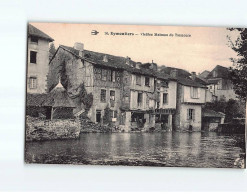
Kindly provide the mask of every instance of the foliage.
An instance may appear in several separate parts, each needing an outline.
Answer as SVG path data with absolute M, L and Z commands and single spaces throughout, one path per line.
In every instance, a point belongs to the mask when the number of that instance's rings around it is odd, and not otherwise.
M 231 58 L 231 62 L 232 61 L 234 65 L 230 69 L 230 76 L 234 86 L 235 93 L 244 99 L 246 99 L 247 93 L 247 28 L 230 28 L 227 30 L 234 31 L 238 31 L 240 35 L 239 36 L 235 41 L 231 40 L 231 37 L 227 37 L 229 38 L 230 47 L 236 52 L 238 57 L 237 59 Z
M 54 43 L 51 43 L 49 49 L 49 60 L 51 60 L 56 51 L 56 49 Z
M 112 123 L 112 119 L 111 112 L 112 112 L 110 108 L 109 109 L 109 105 L 107 105 L 107 106 L 104 110 L 103 123 L 106 124 L 111 125 Z
M 85 106 L 85 110 L 87 113 L 92 106 L 93 102 L 93 97 L 92 93 L 90 93 L 88 94 L 83 83 L 79 86 L 79 89 L 78 87 L 80 100 L 84 105 Z
M 231 99 L 227 101 L 223 100 L 225 99 L 220 99 L 219 101 L 215 101 L 208 103 L 206 103 L 205 108 L 213 110 L 217 112 L 221 112 L 225 114 L 225 122 L 229 122 L 232 121 L 233 118 L 240 117 L 244 117 L 245 115 L 245 108 L 244 103 L 236 100 Z

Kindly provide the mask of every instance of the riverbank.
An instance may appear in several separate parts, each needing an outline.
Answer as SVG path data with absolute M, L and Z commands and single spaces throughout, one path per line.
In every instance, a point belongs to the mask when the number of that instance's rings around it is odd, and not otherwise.
M 66 139 L 74 139 L 79 138 L 80 132 L 80 128 L 76 119 L 67 119 L 59 120 L 61 119 L 49 120 L 45 120 L 37 118 L 27 116 L 26 119 L 26 141 L 43 141 L 47 140 Z

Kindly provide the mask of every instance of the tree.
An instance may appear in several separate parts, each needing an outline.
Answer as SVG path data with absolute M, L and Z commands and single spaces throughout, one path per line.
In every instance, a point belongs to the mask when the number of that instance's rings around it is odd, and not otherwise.
M 236 40 L 232 40 L 228 35 L 230 46 L 237 54 L 238 58 L 237 59 L 231 58 L 231 62 L 232 61 L 234 65 L 230 69 L 230 73 L 231 81 L 233 82 L 234 86 L 235 93 L 245 100 L 246 100 L 247 94 L 247 28 L 230 28 L 227 30 L 239 32 L 239 36 Z
M 54 44 L 53 41 L 50 45 L 49 50 L 49 60 L 51 60 L 56 51 L 56 49 Z

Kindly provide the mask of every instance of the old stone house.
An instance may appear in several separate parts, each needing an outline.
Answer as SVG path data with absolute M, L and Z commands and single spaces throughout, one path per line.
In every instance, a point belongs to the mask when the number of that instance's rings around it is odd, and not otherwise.
M 103 123 L 106 109 L 110 110 L 110 117 L 113 124 L 118 125 L 126 130 L 130 130 L 132 128 L 140 128 L 149 129 L 155 126 L 155 112 L 154 112 L 156 105 L 156 82 L 157 64 L 153 63 L 149 63 L 143 64 L 133 61 L 128 57 L 121 57 L 85 50 L 83 44 L 76 43 L 74 48 L 60 45 L 50 62 L 50 70 L 48 76 L 48 87 L 51 88 L 58 83 L 58 75 L 61 75 L 61 81 L 77 106 L 75 112 L 85 109 L 85 108 L 79 97 L 79 86 L 83 83 L 87 92 L 93 94 L 93 103 L 88 112 L 88 117 L 94 122 L 99 123 Z
M 53 41 L 54 41 L 51 37 L 30 24 L 28 24 L 28 35 L 27 40 L 28 44 L 28 48 L 27 54 L 28 52 L 27 65 L 27 93 L 43 93 L 47 92 L 47 76 L 49 68 L 48 63 L 49 65 L 49 43 Z
M 177 108 L 175 118 L 175 124 L 176 130 L 187 130 L 200 131 L 202 126 L 202 108 L 206 101 L 206 93 L 207 87 L 196 81 L 196 75 L 194 74 L 193 73 L 191 77 L 177 77 L 178 82 L 177 93 Z
M 229 77 L 229 73 L 230 73 L 228 68 L 218 65 L 207 75 L 206 79 L 208 83 L 207 85 L 210 91 L 216 96 L 218 100 L 223 98 L 223 99 L 227 100 L 232 99 L 237 99 L 237 97 L 234 91 L 232 82 L 230 81 Z
M 177 101 L 176 103 L 177 91 L 177 80 L 174 74 L 174 72 L 171 72 L 171 76 L 165 73 L 159 73 L 158 71 L 157 76 L 156 92 L 157 94 L 156 104 L 155 115 L 156 115 L 155 124 L 156 129 L 174 130 L 174 126 L 174 119 L 176 111 L 176 107 Z

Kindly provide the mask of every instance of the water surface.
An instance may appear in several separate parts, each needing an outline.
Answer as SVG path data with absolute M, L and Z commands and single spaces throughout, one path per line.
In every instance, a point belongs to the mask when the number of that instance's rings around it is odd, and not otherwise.
M 38 142 L 30 142 L 26 143 L 26 162 L 33 163 L 53 163 L 80 164 L 87 164 L 118 165 L 162 166 L 189 167 L 230 167 L 228 168 L 235 167 L 234 162 L 241 157 L 243 159 L 245 155 L 244 135 L 222 135 L 212 132 L 207 133 L 199 132 L 188 133 L 174 132 L 165 132 L 163 133 L 110 133 L 106 134 L 102 133 L 97 133 L 81 134 L 79 140 L 57 140 Z

